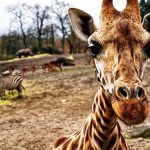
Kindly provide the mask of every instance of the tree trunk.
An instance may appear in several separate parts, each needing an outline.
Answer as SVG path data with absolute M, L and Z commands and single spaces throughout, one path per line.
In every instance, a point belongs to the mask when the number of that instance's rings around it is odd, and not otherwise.
M 52 47 L 55 47 L 55 41 L 54 30 L 53 23 L 51 26 L 51 41 Z

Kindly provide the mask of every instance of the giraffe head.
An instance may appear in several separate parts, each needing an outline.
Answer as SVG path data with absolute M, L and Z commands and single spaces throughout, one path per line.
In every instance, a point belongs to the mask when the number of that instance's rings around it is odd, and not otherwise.
M 143 122 L 147 116 L 149 111 L 148 106 L 148 102 L 145 91 L 142 84 L 142 79 L 147 59 L 150 57 L 150 14 L 147 14 L 144 18 L 143 23 L 141 23 L 140 10 L 139 12 L 138 0 L 127 0 L 127 4 L 125 9 L 120 12 L 113 7 L 112 0 L 103 0 L 102 4 L 102 8 L 100 16 L 100 25 L 98 29 L 95 26 L 92 17 L 84 11 L 78 9 L 72 8 L 69 9 L 69 14 L 73 29 L 80 39 L 87 41 L 93 57 L 95 64 L 97 77 L 100 84 L 105 90 L 107 92 L 110 94 L 112 106 L 115 112 L 120 119 L 125 123 L 130 125 L 134 124 L 138 124 Z

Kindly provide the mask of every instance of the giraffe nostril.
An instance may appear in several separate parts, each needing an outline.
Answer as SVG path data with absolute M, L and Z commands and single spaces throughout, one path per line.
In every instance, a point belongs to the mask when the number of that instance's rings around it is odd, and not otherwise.
M 136 92 L 136 96 L 139 98 L 140 98 L 144 97 L 145 93 L 143 88 L 141 87 L 137 87 L 135 91 Z
M 129 98 L 130 96 L 130 91 L 125 87 L 119 87 L 117 93 L 118 91 L 119 96 L 126 98 Z

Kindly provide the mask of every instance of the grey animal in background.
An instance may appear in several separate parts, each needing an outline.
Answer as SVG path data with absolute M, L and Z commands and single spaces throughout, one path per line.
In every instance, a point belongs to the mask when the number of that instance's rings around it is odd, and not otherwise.
M 16 57 L 21 58 L 22 56 L 26 57 L 31 56 L 33 56 L 32 50 L 28 48 L 24 49 L 17 50 L 19 51 L 16 53 Z

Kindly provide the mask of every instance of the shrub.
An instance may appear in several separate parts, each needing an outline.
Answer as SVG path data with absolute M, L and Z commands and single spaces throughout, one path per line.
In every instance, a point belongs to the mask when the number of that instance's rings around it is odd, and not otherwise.
M 62 54 L 63 52 L 61 50 L 54 48 L 50 46 L 48 47 L 42 47 L 41 51 L 38 51 L 38 47 L 34 47 L 33 46 L 32 51 L 34 54 L 41 53 L 55 54 Z

